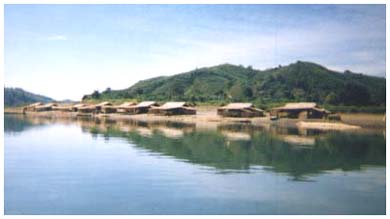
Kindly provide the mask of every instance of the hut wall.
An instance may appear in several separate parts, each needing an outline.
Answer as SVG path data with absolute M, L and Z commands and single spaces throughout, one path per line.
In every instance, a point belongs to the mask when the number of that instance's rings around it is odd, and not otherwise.
M 313 119 L 321 119 L 325 117 L 325 113 L 320 111 L 314 110 L 309 110 L 308 117 L 306 118 Z
M 102 108 L 101 112 L 108 114 L 109 113 L 116 113 L 117 112 L 116 108 L 108 107 L 106 108 Z
M 196 110 L 195 109 L 181 108 L 173 108 L 171 109 L 158 109 L 158 110 L 154 112 L 161 115 L 169 116 L 174 115 L 192 115 L 196 114 Z
M 255 110 L 250 108 L 246 109 L 218 109 L 217 111 L 218 115 L 219 115 L 227 117 L 259 117 L 264 116 L 264 113 L 260 111 Z
M 308 119 L 320 119 L 324 117 L 326 115 L 323 112 L 311 109 L 298 109 L 294 110 L 281 110 L 277 111 L 277 116 L 280 118 L 289 118 Z
M 139 114 L 148 113 L 148 112 L 150 108 L 151 107 L 133 107 L 129 108 L 126 109 L 126 108 L 121 109 L 121 112 L 125 114 L 131 114 L 129 115 Z
M 48 106 L 46 107 L 36 107 L 35 110 L 36 112 L 51 111 L 52 110 L 52 106 Z

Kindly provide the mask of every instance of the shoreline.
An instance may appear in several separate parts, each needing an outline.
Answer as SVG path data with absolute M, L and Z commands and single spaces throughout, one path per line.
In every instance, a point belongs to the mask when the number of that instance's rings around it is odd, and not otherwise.
M 341 121 L 329 121 L 322 119 L 298 119 L 282 118 L 275 121 L 270 120 L 268 113 L 265 117 L 245 118 L 241 118 L 223 117 L 216 114 L 216 107 L 210 106 L 201 106 L 197 108 L 197 114 L 193 115 L 183 115 L 165 116 L 150 114 L 145 114 L 127 115 L 115 113 L 111 114 L 102 114 L 86 115 L 86 117 L 95 118 L 104 118 L 116 120 L 129 120 L 139 122 L 174 122 L 194 124 L 200 127 L 212 127 L 225 124 L 247 124 L 259 127 L 268 127 L 272 126 L 288 128 L 299 128 L 321 130 L 348 131 L 365 131 L 369 130 L 373 131 L 386 129 L 386 123 L 381 114 L 357 113 L 341 113 Z M 85 116 L 79 116 L 77 112 L 64 112 L 56 111 L 34 112 L 28 112 L 24 115 L 21 110 L 17 108 L 8 108 L 4 110 L 4 114 L 17 114 L 36 117 L 72 118 L 79 118 Z

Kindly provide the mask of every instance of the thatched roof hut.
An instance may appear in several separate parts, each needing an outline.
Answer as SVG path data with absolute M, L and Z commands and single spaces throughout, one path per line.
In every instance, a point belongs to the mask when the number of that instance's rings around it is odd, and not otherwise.
M 35 109 L 36 112 L 49 111 L 51 111 L 53 108 L 54 107 L 59 105 L 55 103 L 47 103 L 47 104 L 36 106 Z
M 116 113 L 117 111 L 117 107 L 115 106 L 102 106 L 100 112 L 107 114 L 110 113 Z
M 301 102 L 297 103 L 289 103 L 285 104 L 285 106 L 273 108 L 270 113 L 279 117 L 298 118 L 302 119 L 317 118 L 321 118 L 326 117 L 329 113 L 330 115 L 330 111 L 327 110 L 319 107 L 316 103 L 312 102 Z
M 42 102 L 35 102 L 37 103 L 30 104 L 24 107 L 23 110 L 24 111 L 35 111 L 35 109 L 36 107 L 44 105 Z
M 85 105 L 87 106 L 78 107 L 77 111 L 82 114 L 88 113 L 86 114 L 88 114 L 97 112 L 96 111 L 96 106 L 92 105 Z
M 70 112 L 72 112 L 73 111 L 72 106 L 54 106 L 53 105 L 52 110 L 55 111 Z
M 119 109 L 128 107 L 136 105 L 136 103 L 134 102 L 125 102 L 116 107 Z
M 217 113 L 222 116 L 229 117 L 260 117 L 265 116 L 265 114 L 263 110 L 253 107 L 255 106 L 251 103 L 231 103 L 229 104 L 221 107 L 217 109 Z
M 140 103 L 138 103 L 138 104 L 125 107 L 120 108 L 120 112 L 128 114 L 136 114 L 147 113 L 151 107 L 156 107 L 159 105 L 154 101 L 144 101 Z
M 190 103 L 182 102 L 168 102 L 158 107 L 153 107 L 148 111 L 151 113 L 162 115 L 192 115 L 196 114 L 196 109 L 189 104 Z
M 98 104 L 95 105 L 96 112 L 103 112 L 102 109 L 103 107 L 112 106 L 113 104 L 107 101 L 103 101 L 105 102 L 102 102 Z
M 126 113 L 126 112 L 128 108 L 133 106 L 137 104 L 134 102 L 125 102 L 117 106 L 116 107 L 118 113 Z
M 83 103 L 79 103 L 72 106 L 72 111 L 74 111 L 74 112 L 78 111 L 78 109 L 82 107 L 89 106 L 87 104 Z

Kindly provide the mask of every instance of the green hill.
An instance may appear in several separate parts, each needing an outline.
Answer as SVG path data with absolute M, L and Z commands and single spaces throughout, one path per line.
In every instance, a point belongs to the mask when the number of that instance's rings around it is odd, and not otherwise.
M 247 67 L 225 64 L 212 67 L 198 69 L 185 73 L 164 77 L 159 77 L 141 81 L 126 89 L 120 90 L 114 90 L 108 89 L 100 93 L 96 91 L 92 94 L 83 96 L 83 100 L 100 99 L 116 99 L 129 98 L 141 100 L 157 100 L 161 101 L 176 100 L 199 102 L 217 102 L 250 101 L 259 105 L 295 101 L 313 101 L 321 104 L 353 106 L 385 106 L 386 96 L 386 87 L 385 78 L 375 77 L 346 71 L 342 73 L 333 71 L 314 63 L 300 61 L 286 66 L 263 70 L 257 70 Z
M 5 107 L 9 107 L 20 106 L 36 102 L 45 102 L 43 103 L 55 101 L 53 99 L 40 95 L 29 92 L 26 91 L 20 88 L 4 88 L 4 105 Z

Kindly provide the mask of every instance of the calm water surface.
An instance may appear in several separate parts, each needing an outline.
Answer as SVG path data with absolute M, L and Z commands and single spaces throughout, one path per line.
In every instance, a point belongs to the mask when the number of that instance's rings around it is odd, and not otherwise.
M 385 214 L 386 186 L 385 176 L 386 146 L 383 134 L 364 134 L 331 132 L 325 133 L 301 130 L 274 128 L 256 128 L 246 125 L 220 126 L 206 129 L 177 123 L 151 124 L 126 121 L 95 120 L 36 118 L 11 115 L 5 115 L 5 214 L 12 214 Z

